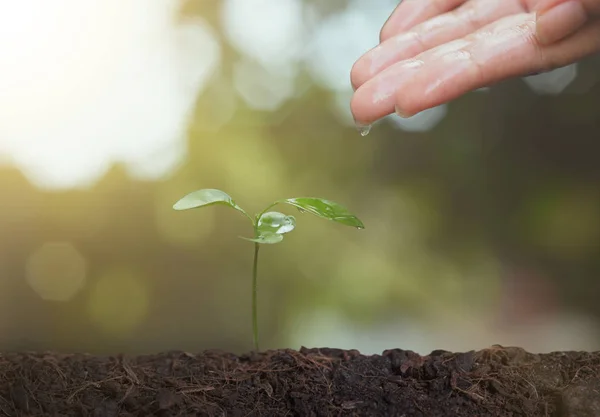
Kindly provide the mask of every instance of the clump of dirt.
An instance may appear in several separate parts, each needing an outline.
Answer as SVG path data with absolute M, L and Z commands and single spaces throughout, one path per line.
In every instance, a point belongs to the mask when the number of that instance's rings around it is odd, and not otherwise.
M 105 357 L 86 355 L 43 353 L 13 353 L 0 356 L 0 413 L 7 416 L 144 416 L 386 416 L 461 417 L 514 416 L 583 417 L 600 415 L 600 353 L 561 352 L 533 355 L 521 349 L 495 346 L 489 349 L 460 353 L 437 351 L 425 356 L 401 349 L 388 350 L 379 355 L 364 356 L 355 350 L 323 349 L 279 350 L 239 356 L 219 351 L 209 351 L 199 354 L 176 352 L 134 357 Z

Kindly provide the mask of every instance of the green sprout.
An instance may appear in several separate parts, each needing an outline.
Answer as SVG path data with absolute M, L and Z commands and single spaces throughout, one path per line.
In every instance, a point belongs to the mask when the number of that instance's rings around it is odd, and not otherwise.
M 227 193 L 216 189 L 201 189 L 187 195 L 174 204 L 173 209 L 181 211 L 213 205 L 224 205 L 239 211 L 252 222 L 254 233 L 254 238 L 240 237 L 254 243 L 254 258 L 252 274 L 252 316 L 254 349 L 258 351 L 257 287 L 258 255 L 260 244 L 275 244 L 281 242 L 286 234 L 295 229 L 296 223 L 295 217 L 278 212 L 269 210 L 278 204 L 286 204 L 294 206 L 302 213 L 310 213 L 319 217 L 359 229 L 364 229 L 364 225 L 357 217 L 353 215 L 344 207 L 332 201 L 314 197 L 292 198 L 275 201 L 253 218 L 239 206 L 233 200 Z

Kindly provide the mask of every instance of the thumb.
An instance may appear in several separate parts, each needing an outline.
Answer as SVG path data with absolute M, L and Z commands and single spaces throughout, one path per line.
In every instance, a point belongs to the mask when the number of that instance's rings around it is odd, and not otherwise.
M 549 45 L 565 38 L 574 33 L 583 26 L 595 15 L 600 14 L 600 0 L 541 0 L 536 8 L 536 34 L 541 45 Z

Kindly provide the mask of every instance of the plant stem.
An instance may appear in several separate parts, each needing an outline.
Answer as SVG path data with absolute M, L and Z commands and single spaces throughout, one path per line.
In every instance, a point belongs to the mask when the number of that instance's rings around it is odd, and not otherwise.
M 258 255 L 260 244 L 255 242 L 254 247 L 253 279 L 252 282 L 252 310 L 253 332 L 254 349 L 257 353 L 259 350 L 259 346 L 258 342 L 259 338 L 258 329 L 258 323 L 257 300 L 257 279 L 258 259 Z

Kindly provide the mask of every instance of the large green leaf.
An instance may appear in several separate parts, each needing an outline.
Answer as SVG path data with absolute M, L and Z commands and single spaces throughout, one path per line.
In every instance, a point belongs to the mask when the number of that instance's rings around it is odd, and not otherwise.
M 257 230 L 259 235 L 272 233 L 279 234 L 283 234 L 291 232 L 296 227 L 296 221 L 294 216 L 288 215 L 278 212 L 271 211 L 262 214 L 257 223 Z
M 295 206 L 302 212 L 308 212 L 323 218 L 337 222 L 348 226 L 352 226 L 360 229 L 364 229 L 364 225 L 361 220 L 347 210 L 344 206 L 329 200 L 311 197 L 303 197 L 301 198 L 294 198 L 283 200 L 282 202 Z
M 244 210 L 236 204 L 232 198 L 226 193 L 217 189 L 200 189 L 202 190 L 195 191 L 187 195 L 174 204 L 173 208 L 176 210 L 186 210 L 218 204 L 228 206 L 246 214 Z
M 284 239 L 282 234 L 272 233 L 264 233 L 255 238 L 253 238 L 239 237 L 242 239 L 257 243 L 264 244 L 275 244 L 280 242 Z

